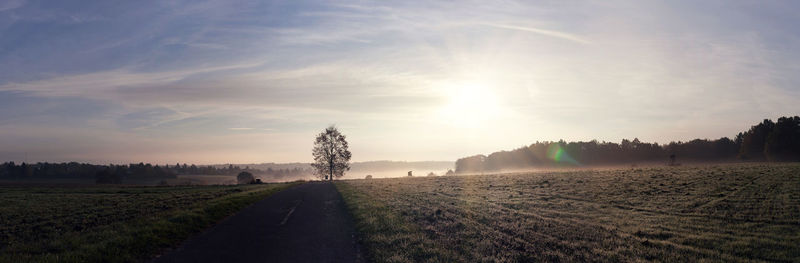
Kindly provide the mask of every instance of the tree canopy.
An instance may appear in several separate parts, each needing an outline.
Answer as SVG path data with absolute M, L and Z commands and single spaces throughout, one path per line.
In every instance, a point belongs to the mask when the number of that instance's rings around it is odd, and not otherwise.
M 327 128 L 316 137 L 312 151 L 314 162 L 312 164 L 318 177 L 324 180 L 333 180 L 334 177 L 338 178 L 343 176 L 345 172 L 349 170 L 350 166 L 349 162 L 351 158 L 351 153 L 348 149 L 348 143 L 345 136 L 333 125 Z

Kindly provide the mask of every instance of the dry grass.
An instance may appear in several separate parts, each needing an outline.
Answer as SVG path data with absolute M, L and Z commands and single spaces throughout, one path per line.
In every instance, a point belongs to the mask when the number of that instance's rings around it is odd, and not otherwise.
M 496 175 L 383 179 L 342 181 L 337 184 L 355 218 L 362 242 L 370 259 L 380 262 L 431 261 L 500 262 L 567 261 L 800 261 L 800 164 L 736 164 L 677 167 L 659 167 Z

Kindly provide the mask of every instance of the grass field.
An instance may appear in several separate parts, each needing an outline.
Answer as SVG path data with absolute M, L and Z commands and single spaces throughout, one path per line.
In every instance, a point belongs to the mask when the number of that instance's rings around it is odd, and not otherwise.
M 340 181 L 337 185 L 354 217 L 367 258 L 380 262 L 510 262 L 551 261 L 659 261 L 666 262 L 721 261 L 725 262 L 754 261 L 800 262 L 800 163 L 786 164 L 737 164 L 566 171 L 518 174 L 384 179 Z
M 152 187 L 90 186 L 50 186 L 8 185 L 0 186 L 0 262 L 126 262 L 147 260 L 164 249 L 175 245 L 212 224 L 250 204 L 295 183 L 279 184 L 228 186 Z

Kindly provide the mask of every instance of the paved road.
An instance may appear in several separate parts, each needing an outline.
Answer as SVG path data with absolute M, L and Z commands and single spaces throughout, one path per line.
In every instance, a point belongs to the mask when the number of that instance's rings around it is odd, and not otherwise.
M 275 194 L 248 207 L 221 222 L 203 233 L 184 242 L 179 248 L 153 261 L 155 262 L 360 262 L 358 248 L 354 238 L 354 229 L 349 215 L 346 211 L 340 195 L 332 183 L 325 182 L 311 182 L 291 188 Z

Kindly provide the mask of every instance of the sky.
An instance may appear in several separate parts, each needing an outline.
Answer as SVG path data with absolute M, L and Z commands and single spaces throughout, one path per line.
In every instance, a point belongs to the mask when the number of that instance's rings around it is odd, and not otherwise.
M 220 163 L 310 162 L 314 136 L 330 125 L 336 125 L 348 138 L 354 161 L 383 160 L 453 160 L 467 156 L 517 148 L 538 141 L 619 141 L 624 138 L 663 143 L 700 138 L 732 137 L 764 119 L 800 114 L 800 4 L 796 1 L 276 1 L 56 1 L 0 0 L 0 161 L 120 163 L 136 162 L 213 164 Z

